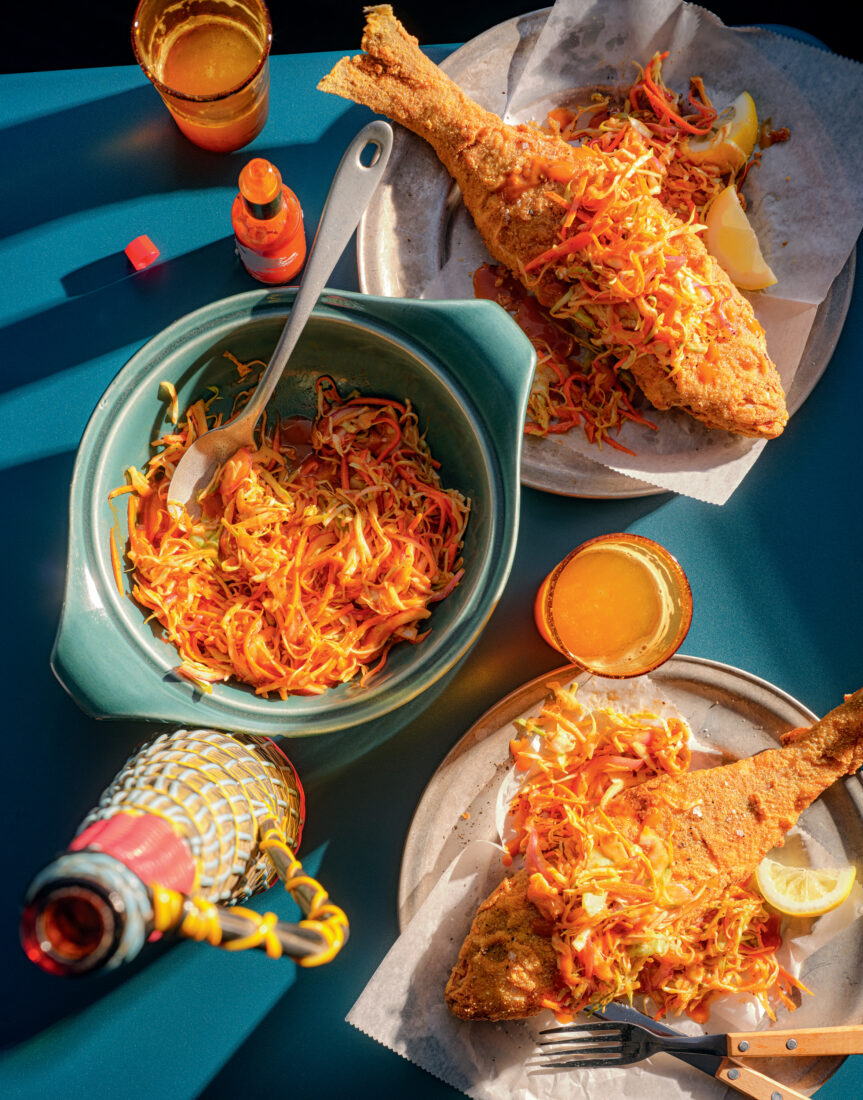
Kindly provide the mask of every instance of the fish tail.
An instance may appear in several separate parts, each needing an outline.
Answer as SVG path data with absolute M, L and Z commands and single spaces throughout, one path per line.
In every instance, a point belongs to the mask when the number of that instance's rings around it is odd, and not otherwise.
M 356 102 L 403 125 L 428 141 L 437 149 L 459 143 L 459 135 L 472 136 L 488 114 L 468 97 L 420 49 L 417 39 L 411 36 L 394 16 L 390 4 L 366 8 L 366 23 L 362 40 L 363 55 L 342 58 L 318 84 L 318 89 Z
M 806 734 L 794 738 L 791 743 L 800 750 L 802 758 L 807 764 L 830 768 L 837 776 L 856 773 L 863 765 L 863 687 L 854 693 L 846 697 L 845 701 L 812 726 Z

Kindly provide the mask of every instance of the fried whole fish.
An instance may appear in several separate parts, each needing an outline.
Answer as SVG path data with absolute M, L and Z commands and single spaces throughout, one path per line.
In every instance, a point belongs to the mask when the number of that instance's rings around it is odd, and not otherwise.
M 745 882 L 768 852 L 779 845 L 801 812 L 836 780 L 863 767 L 863 692 L 862 688 L 806 731 L 794 731 L 783 739 L 784 745 L 731 764 L 647 781 L 624 791 L 606 805 L 606 813 L 623 834 L 635 841 L 648 819 L 652 830 L 673 842 L 672 880 L 696 899 L 696 912 L 709 910 L 729 887 Z M 561 981 L 551 937 L 553 929 L 528 896 L 529 874 L 524 869 L 504 881 L 480 907 L 446 987 L 445 998 L 453 1014 L 465 1019 L 514 1019 L 536 1014 Z
M 401 124 L 428 141 L 456 183 L 490 253 L 528 287 L 545 307 L 557 304 L 583 273 L 586 254 L 572 250 L 553 257 L 532 274 L 527 271 L 538 257 L 562 246 L 562 225 L 573 182 L 583 189 L 586 210 L 592 194 L 611 192 L 619 205 L 632 177 L 605 152 L 571 145 L 530 125 L 511 126 L 478 105 L 426 57 L 386 4 L 368 8 L 362 46 L 366 54 L 340 60 L 317 87 L 367 106 Z M 592 270 L 595 302 L 584 309 L 591 338 L 625 364 L 650 402 L 658 409 L 682 408 L 704 424 L 746 436 L 772 438 L 782 433 L 788 416 L 780 377 L 767 353 L 764 334 L 749 304 L 706 250 L 700 237 L 649 195 L 637 209 L 651 240 L 636 249 L 643 256 L 652 249 L 661 256 L 647 285 L 633 286 L 645 275 L 641 259 L 630 274 L 605 266 Z M 672 301 L 687 305 L 675 312 Z

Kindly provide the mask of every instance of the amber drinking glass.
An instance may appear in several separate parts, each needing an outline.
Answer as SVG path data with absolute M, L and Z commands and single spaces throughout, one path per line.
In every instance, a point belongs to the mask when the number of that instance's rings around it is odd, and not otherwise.
M 576 547 L 548 576 L 538 590 L 534 608 L 536 624 L 545 641 L 581 668 L 604 676 L 620 678 L 640 675 L 658 667 L 677 651 L 689 629 L 692 613 L 691 589 L 684 572 L 675 558 L 659 544 L 642 536 L 624 533 L 601 536 Z
M 269 98 L 268 58 L 273 33 L 268 9 L 261 0 L 139 0 L 132 27 L 132 41 L 136 59 L 161 96 L 182 132 L 194 143 L 211 151 L 230 152 L 248 144 L 260 133 L 267 119 Z

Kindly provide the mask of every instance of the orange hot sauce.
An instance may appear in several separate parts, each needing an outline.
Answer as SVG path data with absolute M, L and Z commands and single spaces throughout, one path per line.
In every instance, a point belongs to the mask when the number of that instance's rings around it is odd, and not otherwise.
M 616 534 L 591 540 L 571 553 L 545 580 L 538 591 L 534 607 L 536 624 L 544 640 L 582 668 L 605 676 L 620 677 L 639 675 L 659 666 L 679 648 L 691 622 L 691 594 L 685 575 L 676 560 L 659 545 L 638 535 Z
M 241 171 L 239 179 L 239 193 L 232 204 L 231 217 L 238 255 L 249 273 L 259 281 L 270 284 L 282 284 L 291 280 L 303 266 L 306 256 L 306 244 L 301 207 L 295 194 L 284 184 L 277 168 L 264 158 L 253 158 Z

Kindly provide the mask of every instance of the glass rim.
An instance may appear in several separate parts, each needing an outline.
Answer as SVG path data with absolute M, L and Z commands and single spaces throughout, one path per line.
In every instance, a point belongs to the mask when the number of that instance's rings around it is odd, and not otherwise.
M 543 621 L 557 648 L 577 668 L 585 672 L 611 679 L 625 679 L 648 674 L 666 662 L 679 650 L 690 628 L 693 610 L 691 587 L 684 570 L 674 555 L 658 542 L 645 536 L 627 532 L 613 532 L 591 538 L 573 549 L 552 571 L 548 578 L 548 584 L 543 600 Z M 563 642 L 555 626 L 552 611 L 552 603 L 554 591 L 562 572 L 573 558 L 595 545 L 612 542 L 635 544 L 661 556 L 680 589 L 681 619 L 673 638 L 662 650 L 662 654 L 657 660 L 645 665 L 635 672 L 617 672 L 596 668 L 574 655 Z
M 191 103 L 216 103 L 232 96 L 249 86 L 262 71 L 268 60 L 272 44 L 272 20 L 267 4 L 262 0 L 250 0 L 258 6 L 263 16 L 265 25 L 265 40 L 261 55 L 252 73 L 237 84 L 222 92 L 203 95 L 179 92 L 163 82 L 155 74 L 145 60 L 139 47 L 137 30 L 140 22 L 139 18 L 142 8 L 153 0 L 139 0 L 134 15 L 131 28 L 131 39 L 134 56 L 141 69 L 160 94 Z

